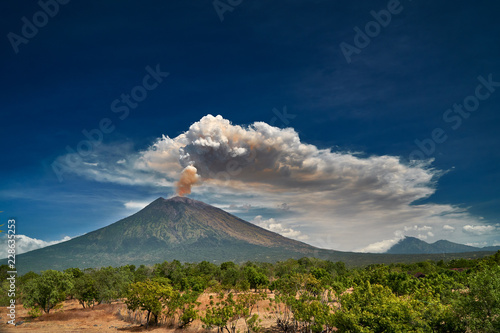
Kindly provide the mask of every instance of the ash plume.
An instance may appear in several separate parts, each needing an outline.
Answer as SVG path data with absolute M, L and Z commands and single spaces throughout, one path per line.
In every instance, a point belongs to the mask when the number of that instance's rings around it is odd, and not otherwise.
M 198 179 L 197 170 L 194 166 L 188 165 L 190 166 L 185 167 L 182 172 L 179 180 L 177 183 L 177 191 L 176 191 L 179 196 L 182 196 L 190 194 L 192 186 L 197 183 Z

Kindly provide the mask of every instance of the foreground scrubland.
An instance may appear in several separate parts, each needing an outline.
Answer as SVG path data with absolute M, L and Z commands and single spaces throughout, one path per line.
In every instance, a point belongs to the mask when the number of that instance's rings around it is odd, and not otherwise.
M 8 296 L 7 267 L 1 267 L 2 292 L 0 297 L 2 322 L 0 332 L 72 332 L 83 331 L 108 332 L 123 331 L 136 332 L 153 330 L 158 332 L 185 331 L 264 332 L 268 331 L 281 332 L 494 332 L 500 331 L 500 252 L 482 259 L 427 262 L 412 264 L 372 265 L 362 268 L 347 269 L 342 262 L 333 262 L 309 258 L 279 262 L 275 264 L 250 262 L 240 265 L 230 262 L 217 265 L 208 262 L 182 264 L 178 261 L 166 262 L 150 267 L 133 265 L 82 270 L 74 268 L 62 272 L 50 270 L 37 274 L 31 272 L 17 278 L 16 307 L 17 328 L 7 324 Z

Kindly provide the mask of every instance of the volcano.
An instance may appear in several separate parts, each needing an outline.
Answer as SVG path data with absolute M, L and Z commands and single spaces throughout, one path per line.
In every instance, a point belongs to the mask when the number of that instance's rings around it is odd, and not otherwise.
M 169 199 L 159 198 L 138 212 L 115 223 L 65 242 L 28 252 L 17 256 L 16 267 L 19 274 L 23 274 L 29 271 L 37 272 L 49 269 L 62 270 L 72 267 L 84 268 L 128 265 L 152 265 L 166 261 L 178 260 L 182 262 L 199 262 L 204 260 L 219 264 L 226 261 L 241 263 L 247 261 L 274 262 L 291 258 L 313 257 L 335 261 L 342 261 L 351 266 L 361 266 L 374 263 L 411 262 L 433 259 L 443 259 L 430 254 L 424 256 L 388 254 L 373 254 L 348 252 L 320 249 L 298 241 L 290 239 L 252 224 L 211 205 L 185 197 L 174 197 Z M 449 259 L 465 256 L 461 254 L 456 256 L 449 255 Z M 478 257 L 491 253 L 478 253 L 473 256 Z M 6 259 L 0 260 L 0 264 L 8 263 Z
M 139 265 L 141 264 L 150 265 L 176 259 L 185 262 L 197 262 L 205 260 L 216 262 L 232 261 L 239 262 L 250 260 L 267 261 L 308 256 L 313 256 L 318 249 L 304 243 L 290 239 L 252 224 L 211 205 L 185 197 L 174 197 L 170 199 L 159 198 L 138 212 L 110 225 L 62 243 L 29 252 L 18 256 L 18 270 L 24 271 L 29 270 L 38 271 L 48 269 L 65 269 L 71 267 L 88 267 L 119 266 L 129 264 Z

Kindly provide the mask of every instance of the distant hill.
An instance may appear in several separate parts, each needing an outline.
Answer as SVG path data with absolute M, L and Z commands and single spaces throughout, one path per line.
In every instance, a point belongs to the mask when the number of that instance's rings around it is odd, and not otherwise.
M 159 198 L 140 211 L 115 223 L 65 242 L 21 254 L 16 257 L 16 267 L 20 275 L 31 270 L 37 272 L 49 269 L 61 270 L 72 267 L 86 268 L 90 267 L 119 266 L 128 264 L 141 265 L 151 265 L 165 261 L 198 262 L 205 260 L 216 263 L 232 261 L 239 263 L 250 261 L 274 262 L 291 258 L 313 257 L 335 261 L 342 261 L 351 266 L 362 266 L 374 263 L 413 262 L 429 259 L 441 260 L 443 256 L 429 255 L 398 255 L 357 253 L 320 249 L 298 241 L 290 239 L 252 224 L 211 205 L 184 197 L 176 197 L 169 199 Z M 468 254 L 468 258 L 486 256 L 492 252 Z M 461 255 L 448 255 L 449 259 L 465 256 Z M 5 258 L 0 264 L 8 263 Z
M 481 248 L 455 243 L 445 240 L 440 240 L 430 244 L 417 238 L 407 236 L 389 249 L 386 253 L 389 254 L 428 254 L 451 253 L 481 252 L 484 251 L 496 251 L 500 250 L 500 246 Z

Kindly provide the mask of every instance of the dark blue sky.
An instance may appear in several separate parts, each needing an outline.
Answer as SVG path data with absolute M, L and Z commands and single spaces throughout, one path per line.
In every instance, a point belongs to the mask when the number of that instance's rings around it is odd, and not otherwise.
M 347 62 L 339 46 L 343 42 L 355 46 L 355 26 L 364 30 L 367 23 L 374 20 L 369 11 L 385 10 L 392 1 L 243 1 L 220 19 L 211 1 L 73 1 L 59 5 L 58 12 L 25 43 L 19 44 L 17 54 L 9 38 L 9 32 L 22 37 L 23 16 L 31 23 L 41 8 L 37 1 L 0 2 L 2 40 L 0 47 L 2 81 L 0 186 L 1 216 L 17 218 L 19 233 L 49 241 L 85 233 L 129 215 L 132 211 L 124 209 L 124 201 L 151 201 L 157 197 L 173 195 L 165 188 L 147 185 L 128 185 L 93 180 L 68 171 L 59 182 L 50 165 L 85 138 L 81 131 L 97 128 L 102 118 L 109 118 L 116 130 L 103 136 L 103 144 L 113 146 L 127 143 L 132 151 L 142 151 L 163 135 L 176 137 L 207 114 L 220 115 L 234 124 L 245 125 L 260 121 L 282 128 L 293 127 L 303 142 L 334 151 L 357 152 L 361 158 L 384 155 L 399 156 L 404 165 L 417 147 L 414 140 L 429 140 L 434 129 L 441 128 L 448 137 L 425 158 L 435 158 L 430 167 L 447 173 L 436 179 L 434 195 L 416 202 L 450 205 L 464 209 L 487 225 L 494 226 L 500 222 L 500 152 L 500 87 L 479 103 L 477 109 L 455 129 L 443 119 L 444 112 L 474 93 L 481 77 L 500 83 L 500 27 L 498 23 L 500 4 L 489 1 L 400 1 L 399 13 L 391 15 L 391 21 Z M 112 102 L 142 82 L 147 66 L 154 68 L 158 65 L 169 74 L 123 121 L 111 108 Z M 272 109 L 282 110 L 285 105 L 292 118 L 281 121 Z M 210 195 L 199 198 L 210 202 Z

